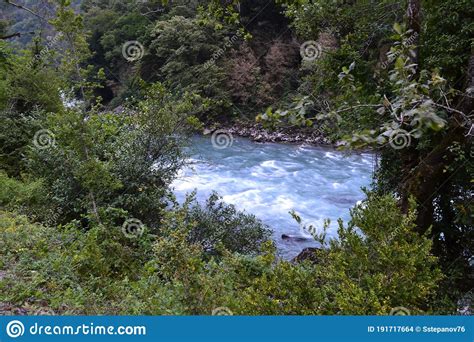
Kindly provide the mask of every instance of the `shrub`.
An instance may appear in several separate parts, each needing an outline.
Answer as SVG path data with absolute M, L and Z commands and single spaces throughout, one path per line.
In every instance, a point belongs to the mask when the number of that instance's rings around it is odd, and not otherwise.
M 352 211 L 352 218 L 346 227 L 340 222 L 338 239 L 329 241 L 325 249 L 319 252 L 319 263 L 315 265 L 308 262 L 298 264 L 278 259 L 271 244 L 262 245 L 261 255 L 251 257 L 223 251 L 220 260 L 213 259 L 204 262 L 204 248 L 198 243 L 189 244 L 193 226 L 187 226 L 184 215 L 177 222 L 181 229 L 175 229 L 172 235 L 161 238 L 155 246 L 156 259 L 155 272 L 180 291 L 175 292 L 191 313 L 209 313 L 213 307 L 227 307 L 235 314 L 266 315 L 299 314 L 389 314 L 392 308 L 403 306 L 415 313 L 438 311 L 434 307 L 437 285 L 442 277 L 435 258 L 430 252 L 432 241 L 425 236 L 419 236 L 414 230 L 415 213 L 413 207 L 407 215 L 402 214 L 393 197 L 368 194 L 368 199 Z
M 0 267 L 5 275 L 0 281 L 0 305 L 8 302 L 14 303 L 16 307 L 24 307 L 33 314 L 38 310 L 45 307 L 60 313 L 86 313 L 113 312 L 114 308 L 106 309 L 104 308 L 118 298 L 125 296 L 123 284 L 139 277 L 142 271 L 142 265 L 150 255 L 151 248 L 150 237 L 146 231 L 140 239 L 132 240 L 126 238 L 119 227 L 110 225 L 96 226 L 85 232 L 79 227 L 78 221 L 62 228 L 50 227 L 29 223 L 26 217 L 0 210 Z M 132 291 L 128 286 L 127 291 Z
M 442 276 L 437 264 L 437 258 L 431 254 L 432 240 L 426 235 L 421 237 L 416 231 L 416 218 L 415 203 L 412 201 L 408 214 L 402 214 L 396 200 L 391 195 L 379 196 L 368 192 L 368 199 L 351 211 L 351 220 L 346 227 L 340 221 L 338 233 L 339 239 L 330 241 L 327 258 L 321 268 L 323 280 L 326 285 L 325 307 L 331 312 L 350 314 L 388 314 L 392 308 L 400 306 L 406 307 L 415 313 L 431 309 L 429 304 L 436 292 L 437 287 Z
M 35 221 L 39 221 L 48 222 L 48 224 L 53 224 L 57 222 L 54 213 L 55 208 L 50 206 L 45 200 L 46 194 L 47 192 L 40 179 L 33 180 L 25 176 L 24 179 L 11 178 L 5 173 L 0 170 L 0 207 L 6 209 L 23 213 Z
M 271 233 L 270 229 L 252 214 L 241 212 L 236 210 L 235 206 L 224 203 L 221 198 L 214 192 L 206 202 L 205 206 L 199 205 L 193 197 L 188 198 L 187 202 L 184 208 L 186 215 L 186 221 L 194 225 L 189 234 L 189 242 L 193 244 L 197 244 L 201 245 L 205 253 L 212 255 L 218 254 L 219 244 L 228 251 L 243 254 L 253 254 L 258 253 L 263 243 L 270 239 Z
M 189 113 L 193 106 L 192 99 L 185 95 L 179 102 L 171 102 L 169 93 L 159 84 L 155 84 L 136 108 L 131 109 L 125 114 L 120 116 L 110 113 L 89 112 L 85 121 L 83 114 L 74 109 L 50 115 L 44 124 L 54 136 L 55 145 L 44 149 L 32 148 L 29 156 L 31 173 L 44 180 L 45 185 L 49 190 L 49 200 L 61 209 L 64 224 L 72 219 L 80 219 L 82 214 L 93 212 L 97 214 L 99 208 L 115 207 L 125 210 L 133 217 L 141 220 L 151 226 L 156 226 L 161 214 L 161 210 L 166 206 L 167 187 L 186 160 L 182 148 L 185 144 L 188 131 Z
M 338 240 L 330 240 L 325 249 L 320 251 L 318 264 L 307 262 L 297 263 L 279 259 L 271 241 L 261 244 L 258 255 L 245 255 L 230 252 L 221 244 L 218 257 L 208 254 L 206 246 L 193 237 L 198 225 L 188 217 L 202 216 L 206 209 L 193 209 L 200 215 L 188 213 L 186 209 L 168 211 L 162 222 L 163 228 L 159 236 L 150 236 L 146 230 L 141 238 L 134 240 L 125 239 L 119 227 L 113 225 L 114 217 L 124 213 L 110 212 L 105 216 L 109 219 L 85 232 L 75 222 L 61 229 L 30 224 L 24 217 L 0 211 L 0 267 L 6 274 L 0 282 L 0 303 L 10 302 L 16 306 L 47 306 L 60 313 L 105 314 L 209 314 L 217 307 L 227 307 L 235 314 L 261 315 L 328 314 L 388 314 L 392 308 L 402 306 L 414 313 L 426 313 L 439 312 L 433 308 L 437 285 L 441 277 L 435 258 L 430 253 L 431 243 L 429 239 L 414 232 L 414 210 L 405 215 L 401 213 L 393 197 L 368 194 L 368 199 L 352 211 L 352 220 L 345 226 L 340 223 Z M 215 208 L 215 202 L 211 202 L 210 209 Z
M 218 65 L 218 60 L 214 56 L 220 56 L 219 52 L 228 42 L 223 29 L 216 29 L 220 24 L 214 21 L 208 22 L 193 18 L 188 18 L 176 16 L 167 20 L 157 22 L 150 34 L 151 38 L 150 49 L 155 60 L 159 60 L 158 79 L 166 84 L 173 93 L 177 95 L 187 92 L 200 95 L 204 100 L 197 114 L 200 118 L 205 119 L 216 117 L 226 111 L 230 106 L 230 99 L 226 91 L 222 86 L 225 82 L 225 73 L 223 68 Z

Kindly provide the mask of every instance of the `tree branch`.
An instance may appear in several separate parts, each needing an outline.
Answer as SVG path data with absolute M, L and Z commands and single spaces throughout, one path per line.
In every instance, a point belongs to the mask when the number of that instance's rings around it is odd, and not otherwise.
M 48 20 L 31 9 L 19 4 L 15 3 L 14 3 L 10 0 L 5 0 L 6 3 L 10 5 L 19 9 L 24 10 L 35 16 L 40 19 L 46 22 L 48 22 Z
M 5 36 L 0 36 L 0 40 L 5 40 L 10 39 L 16 37 L 20 37 L 21 35 L 21 33 L 19 32 Z
M 32 31 L 27 33 L 16 32 L 16 33 L 4 36 L 0 36 L 0 40 L 5 40 L 17 37 L 21 37 L 23 35 L 28 34 L 32 34 L 36 33 Z

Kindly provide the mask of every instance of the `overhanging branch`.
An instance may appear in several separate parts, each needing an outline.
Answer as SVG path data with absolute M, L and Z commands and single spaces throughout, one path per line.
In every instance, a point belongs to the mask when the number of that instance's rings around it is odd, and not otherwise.
M 26 11 L 40 19 L 46 22 L 48 22 L 48 20 L 44 17 L 37 13 L 31 9 L 22 5 L 15 3 L 10 0 L 5 0 L 6 4 L 10 5 L 19 9 Z
M 17 37 L 21 37 L 22 35 L 29 34 L 33 35 L 35 32 L 31 31 L 33 32 L 24 33 L 18 32 L 4 36 L 0 36 L 0 40 L 5 40 Z

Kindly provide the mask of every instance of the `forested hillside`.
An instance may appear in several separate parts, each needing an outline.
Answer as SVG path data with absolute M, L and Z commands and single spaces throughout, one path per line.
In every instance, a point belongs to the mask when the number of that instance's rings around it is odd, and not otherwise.
M 307 314 L 388 314 L 400 307 L 414 314 L 455 314 L 471 312 L 474 283 L 473 166 L 474 62 L 474 8 L 470 0 L 173 0 L 37 0 L 0 0 L 0 313 L 33 314 L 208 314 L 223 307 L 235 314 L 256 315 Z M 192 135 L 205 133 L 212 139 L 248 136 L 260 142 L 289 141 L 316 143 L 346 151 L 372 151 L 378 160 L 371 188 L 365 190 L 365 199 L 351 210 L 349 222 L 339 221 L 336 238 L 326 236 L 327 226 L 305 225 L 294 209 L 294 219 L 319 242 L 319 248 L 308 249 L 293 261 L 280 258 L 269 227 L 257 217 L 226 203 L 215 193 L 203 204 L 191 193 L 183 204 L 176 200 L 171 184 L 189 161 L 187 153 Z

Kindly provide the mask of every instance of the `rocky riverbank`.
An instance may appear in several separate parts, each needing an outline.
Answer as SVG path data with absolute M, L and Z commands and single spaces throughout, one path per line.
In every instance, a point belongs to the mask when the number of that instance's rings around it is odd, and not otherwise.
M 304 143 L 314 145 L 334 146 L 329 139 L 316 130 L 307 129 L 281 128 L 274 131 L 267 130 L 259 124 L 253 123 L 238 123 L 227 126 L 223 126 L 204 129 L 204 135 L 210 135 L 217 131 L 223 132 L 237 136 L 249 138 L 251 140 L 257 142 L 272 142 L 295 143 Z

